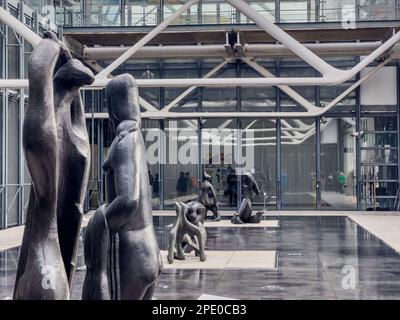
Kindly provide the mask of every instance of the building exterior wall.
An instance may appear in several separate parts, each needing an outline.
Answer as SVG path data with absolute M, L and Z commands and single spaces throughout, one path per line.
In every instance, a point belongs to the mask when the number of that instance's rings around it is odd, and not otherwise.
M 241 118 L 219 119 L 143 120 L 143 131 L 148 147 L 155 151 L 149 165 L 150 174 L 153 178 L 152 193 L 154 209 L 171 209 L 176 198 L 185 200 L 196 198 L 198 181 L 204 168 L 212 175 L 222 209 L 235 210 L 240 202 L 240 178 L 231 173 L 241 166 L 246 146 L 253 145 L 255 175 L 263 194 L 254 199 L 256 208 L 267 207 L 272 210 L 342 210 L 393 209 L 399 182 L 398 142 L 399 138 L 399 106 L 398 81 L 400 69 L 398 63 L 391 63 L 388 69 L 383 69 L 383 79 L 392 75 L 391 88 L 396 91 L 387 104 L 376 98 L 379 94 L 369 95 L 371 88 L 365 85 L 348 96 L 322 117 L 301 119 Z M 0 104 L 0 192 L 1 228 L 23 224 L 30 190 L 30 181 L 23 154 L 21 139 L 24 109 L 28 98 L 28 91 L 2 89 Z M 154 25 L 171 13 L 176 4 L 165 1 L 135 1 L 113 2 L 85 1 L 77 5 L 57 7 L 57 23 L 69 26 Z M 396 20 L 398 16 L 398 2 L 352 1 L 285 1 L 250 2 L 260 11 L 277 22 L 343 21 L 343 5 L 353 6 L 356 20 Z M 290 111 L 303 109 L 276 87 L 255 88 L 195 88 L 173 111 Z M 86 210 L 97 208 L 104 200 L 104 174 L 101 167 L 112 139 L 107 119 L 96 119 L 96 113 L 106 112 L 104 91 L 84 91 L 83 96 L 92 151 L 92 165 L 85 206 Z M 117 69 L 115 74 L 129 72 L 137 78 L 194 78 L 203 76 L 223 60 L 215 59 L 159 60 L 131 60 Z M 26 62 L 32 47 L 5 26 L 0 23 L 0 67 L 2 78 L 26 78 Z M 240 25 L 250 23 L 243 16 L 221 1 L 200 3 L 177 23 L 183 24 L 215 24 L 234 23 L 240 31 Z M 303 77 L 316 75 L 314 70 L 297 59 L 259 59 L 256 61 L 278 76 Z M 296 91 L 317 106 L 325 106 L 357 79 L 335 86 L 297 87 Z M 184 88 L 140 88 L 140 95 L 158 109 L 165 107 L 183 92 Z M 36 13 L 19 2 L 2 0 L 2 5 L 38 33 L 44 30 Z M 214 77 L 260 77 L 257 73 L 242 61 L 236 60 L 224 66 Z M 328 58 L 330 63 L 339 68 L 348 68 L 359 62 L 359 57 Z M 186 163 L 177 163 L 175 158 L 188 142 L 190 146 L 190 155 Z M 185 191 L 177 188 L 180 172 L 189 177 L 190 184 Z M 52 1 L 29 4 L 40 10 Z M 175 132 L 184 134 L 186 139 L 176 142 Z M 161 136 L 160 131 L 165 133 L 163 143 L 157 141 L 155 136 Z M 228 141 L 233 137 L 238 148 L 234 149 Z M 220 149 L 218 157 L 213 156 L 212 147 Z M 248 131 L 253 135 L 248 143 Z M 106 66 L 109 61 L 99 61 Z M 219 142 L 211 141 L 213 136 Z

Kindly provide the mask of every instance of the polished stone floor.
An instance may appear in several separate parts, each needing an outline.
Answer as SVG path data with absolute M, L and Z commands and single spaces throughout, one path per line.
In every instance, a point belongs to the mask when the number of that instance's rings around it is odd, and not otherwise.
M 239 299 L 400 299 L 400 255 L 374 236 L 346 217 L 269 216 L 267 219 L 279 220 L 279 228 L 233 228 L 225 227 L 208 229 L 207 250 L 276 250 L 277 258 L 277 269 L 263 270 L 183 270 L 167 269 L 161 276 L 155 295 L 155 299 L 197 299 L 202 295 L 211 295 Z M 18 248 L 1 251 L 0 270 L 0 300 L 11 297 L 17 264 Z M 166 249 L 167 243 L 165 227 L 173 221 L 173 217 L 155 217 L 155 225 L 161 250 Z M 76 275 L 72 298 L 79 299 L 85 272 L 83 267 Z M 83 256 L 79 257 L 79 265 L 83 266 Z

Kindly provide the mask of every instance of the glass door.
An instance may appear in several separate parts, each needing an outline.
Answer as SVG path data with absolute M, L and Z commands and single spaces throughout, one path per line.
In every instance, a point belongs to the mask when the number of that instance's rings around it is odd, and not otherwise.
M 316 141 L 315 136 L 315 123 L 314 119 L 281 119 L 281 175 L 282 197 L 282 208 L 287 209 L 316 209 L 316 176 L 315 145 Z

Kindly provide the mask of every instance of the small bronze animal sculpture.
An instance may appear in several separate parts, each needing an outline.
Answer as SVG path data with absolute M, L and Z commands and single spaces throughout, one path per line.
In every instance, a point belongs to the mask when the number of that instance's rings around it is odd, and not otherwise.
M 174 259 L 185 260 L 184 250 L 186 252 L 195 251 L 196 255 L 200 257 L 200 261 L 206 261 L 205 246 L 207 236 L 204 224 L 205 209 L 203 205 L 197 201 L 193 201 L 185 205 L 183 202 L 175 202 L 177 217 L 176 221 L 169 231 L 169 241 L 168 254 L 167 258 L 169 263 L 172 264 Z M 187 244 L 184 249 L 183 244 Z
M 253 213 L 252 208 L 252 192 L 258 195 L 260 191 L 257 183 L 253 176 L 250 172 L 245 172 L 242 176 L 242 187 L 243 199 L 239 208 L 238 212 L 232 217 L 231 221 L 233 224 L 256 223 L 260 223 L 262 216 L 264 212 L 260 211 Z
M 106 90 L 109 116 L 115 131 L 115 137 L 109 150 L 108 155 L 103 167 L 107 175 L 107 203 L 98 208 L 88 225 L 85 236 L 84 245 L 85 260 L 87 267 L 87 274 L 84 282 L 82 298 L 86 300 L 128 300 L 151 299 L 159 276 L 162 270 L 162 262 L 153 224 L 152 214 L 151 193 L 146 156 L 146 150 L 141 131 L 141 123 L 137 85 L 132 75 L 122 74 L 109 81 Z
M 200 183 L 199 202 L 203 204 L 206 209 L 206 216 L 207 218 L 207 213 L 209 209 L 213 214 L 213 221 L 220 221 L 221 219 L 220 214 L 218 211 L 217 199 L 215 191 L 212 184 L 211 183 L 211 179 L 212 179 L 210 175 L 208 175 L 206 171 L 203 171 L 203 175 L 201 185 Z

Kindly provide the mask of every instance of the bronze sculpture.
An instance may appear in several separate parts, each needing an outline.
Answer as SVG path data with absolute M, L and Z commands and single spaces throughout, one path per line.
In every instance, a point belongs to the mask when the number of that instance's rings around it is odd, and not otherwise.
M 70 290 L 75 268 L 77 248 L 82 216 L 82 206 L 87 185 L 90 156 L 89 145 L 79 88 L 94 81 L 93 73 L 79 61 L 73 58 L 64 45 L 59 41 L 54 33 L 45 32 L 44 38 L 33 51 L 28 62 L 29 100 L 25 115 L 23 127 L 23 147 L 32 182 L 25 228 L 14 289 L 14 299 L 69 299 Z
M 138 98 L 138 89 L 134 78 L 128 74 L 122 74 L 109 81 L 106 90 L 109 116 L 115 133 L 115 137 L 110 147 L 107 158 L 103 166 L 107 176 L 107 203 L 97 210 L 87 226 L 84 243 L 84 250 L 87 272 L 83 288 L 82 299 L 87 300 L 124 300 L 151 299 L 160 273 L 162 269 L 162 262 L 153 224 L 152 215 L 151 193 L 146 158 L 146 150 L 141 131 L 141 122 Z
M 260 191 L 257 183 L 253 176 L 250 172 L 246 172 L 241 176 L 242 186 L 242 193 L 243 199 L 239 208 L 238 212 L 232 217 L 231 221 L 233 224 L 256 223 L 260 223 L 262 216 L 264 212 L 260 211 L 253 213 L 252 208 L 252 195 L 253 191 L 257 196 L 260 192 Z
M 220 218 L 220 214 L 218 211 L 217 199 L 215 191 L 212 184 L 211 183 L 211 176 L 207 174 L 208 173 L 204 170 L 199 192 L 199 202 L 203 204 L 206 209 L 206 212 L 205 217 L 207 217 L 207 214 L 208 210 L 212 211 L 213 215 L 213 221 L 220 221 L 221 217 Z
M 185 260 L 184 252 L 189 253 L 194 250 L 196 255 L 200 257 L 200 261 L 206 261 L 205 246 L 207 236 L 206 231 L 204 226 L 205 210 L 204 206 L 200 203 L 196 201 L 192 201 L 187 204 L 180 202 L 175 202 L 177 217 L 175 222 L 169 231 L 169 243 L 167 260 L 171 264 L 173 263 L 174 259 Z M 184 243 L 186 247 L 182 247 Z

